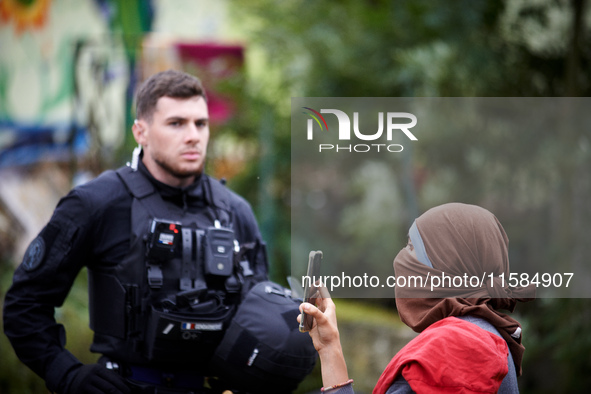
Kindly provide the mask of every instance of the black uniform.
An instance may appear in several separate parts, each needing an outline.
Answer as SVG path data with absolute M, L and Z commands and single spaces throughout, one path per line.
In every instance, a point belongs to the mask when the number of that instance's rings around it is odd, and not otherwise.
M 6 295 L 4 309 L 4 329 L 20 359 L 44 380 L 50 390 L 61 392 L 70 384 L 81 364 L 71 353 L 64 349 L 65 331 L 62 325 L 55 323 L 54 308 L 61 306 L 81 268 L 87 266 L 90 270 L 116 267 L 128 253 L 130 246 L 132 197 L 122 182 L 114 177 L 100 177 L 74 189 L 60 201 L 50 221 L 30 245 L 21 264 L 15 272 L 13 284 Z M 205 176 L 199 177 L 194 184 L 182 189 L 169 186 L 154 179 L 140 161 L 139 172 L 149 179 L 164 201 L 190 212 L 200 211 L 206 204 Z M 239 243 L 261 242 L 261 236 L 252 209 L 246 201 L 235 193 L 229 192 L 234 234 Z M 267 265 L 260 262 L 250 262 L 256 281 L 265 280 L 267 276 Z

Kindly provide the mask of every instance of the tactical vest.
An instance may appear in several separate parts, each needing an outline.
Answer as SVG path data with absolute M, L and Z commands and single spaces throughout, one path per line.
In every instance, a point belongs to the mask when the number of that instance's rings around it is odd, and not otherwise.
M 239 245 L 234 235 L 233 217 L 230 205 L 230 192 L 218 181 L 203 175 L 204 207 L 196 212 L 191 212 L 164 201 L 153 185 L 143 174 L 124 166 L 115 172 L 132 196 L 130 249 L 122 262 L 113 269 L 88 268 L 90 325 L 95 334 L 91 350 L 130 364 L 161 364 L 180 363 L 197 367 L 206 365 L 226 330 L 244 293 L 255 283 L 252 267 L 245 254 L 257 255 L 262 245 Z

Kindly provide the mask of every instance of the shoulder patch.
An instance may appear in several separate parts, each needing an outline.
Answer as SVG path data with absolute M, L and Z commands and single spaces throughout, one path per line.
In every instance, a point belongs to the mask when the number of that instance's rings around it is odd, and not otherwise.
M 25 253 L 23 261 L 23 266 L 25 270 L 29 272 L 34 270 L 39 267 L 44 259 L 46 250 L 46 245 L 44 239 L 39 235 L 34 239 L 28 247 Z

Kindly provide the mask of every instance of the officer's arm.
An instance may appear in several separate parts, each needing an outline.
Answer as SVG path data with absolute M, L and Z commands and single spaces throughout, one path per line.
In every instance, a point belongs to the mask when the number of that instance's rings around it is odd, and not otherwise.
M 63 392 L 69 382 L 81 364 L 70 352 L 64 349 L 65 341 L 65 331 L 62 325 L 56 323 L 54 316 L 55 308 L 62 305 L 82 265 L 83 255 L 81 251 L 89 249 L 78 240 L 84 239 L 85 228 L 80 224 L 87 222 L 89 212 L 75 193 L 72 192 L 61 200 L 50 221 L 28 248 L 21 264 L 16 270 L 12 285 L 6 295 L 3 312 L 5 333 L 9 338 L 20 360 L 46 381 L 48 388 L 53 391 Z

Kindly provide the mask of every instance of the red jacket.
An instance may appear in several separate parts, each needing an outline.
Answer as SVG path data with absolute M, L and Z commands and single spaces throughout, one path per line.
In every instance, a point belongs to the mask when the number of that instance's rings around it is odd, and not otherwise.
M 373 390 L 373 394 L 384 394 L 401 373 L 415 392 L 421 393 L 496 393 L 503 379 L 508 372 L 508 346 L 502 338 L 479 327 L 472 323 L 453 317 L 448 317 L 431 325 L 399 351 L 385 369 Z

